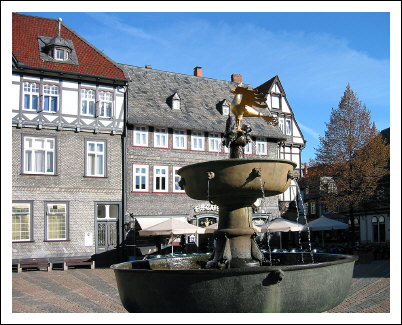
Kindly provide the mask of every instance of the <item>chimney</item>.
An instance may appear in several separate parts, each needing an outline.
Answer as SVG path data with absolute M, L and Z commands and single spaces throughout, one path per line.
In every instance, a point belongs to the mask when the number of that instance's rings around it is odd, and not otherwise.
M 202 67 L 196 66 L 194 69 L 194 76 L 201 77 L 202 77 Z
M 242 81 L 242 75 L 240 74 L 232 74 L 231 77 L 231 81 L 237 83 L 241 83 Z

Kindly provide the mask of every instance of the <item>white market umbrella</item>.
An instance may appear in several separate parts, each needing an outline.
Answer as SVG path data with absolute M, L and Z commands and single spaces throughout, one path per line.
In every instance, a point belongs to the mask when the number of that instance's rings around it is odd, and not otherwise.
M 139 232 L 139 236 L 171 236 L 172 246 L 172 257 L 173 255 L 173 235 L 194 234 L 201 234 L 206 233 L 204 229 L 174 218 L 169 219 L 164 221 L 140 231 Z
M 323 216 L 319 217 L 319 218 L 308 223 L 308 226 L 311 231 L 322 231 L 322 244 L 324 247 L 324 231 L 327 230 L 331 230 L 348 229 L 348 224 L 332 219 Z M 305 229 L 307 230 L 307 225 L 305 225 Z
M 304 229 L 304 225 L 295 222 L 282 218 L 277 218 L 272 221 L 260 227 L 262 233 L 263 232 L 280 232 L 279 237 L 280 235 L 280 248 L 282 248 L 282 239 L 281 232 L 298 231 L 303 231 Z
M 205 233 L 214 233 L 218 228 L 218 223 L 214 223 L 214 224 L 208 226 L 203 229 L 205 229 Z M 253 226 L 253 229 L 257 232 L 261 232 L 261 231 L 260 227 L 256 226 Z

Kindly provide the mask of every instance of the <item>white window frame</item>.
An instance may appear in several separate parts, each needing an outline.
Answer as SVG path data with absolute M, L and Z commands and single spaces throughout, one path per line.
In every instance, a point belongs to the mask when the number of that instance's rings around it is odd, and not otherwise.
M 285 118 L 285 134 L 287 135 L 291 135 L 291 119 L 287 118 L 286 120 Z
M 53 58 L 58 61 L 65 61 L 69 59 L 69 52 L 65 49 L 57 47 L 55 48 L 54 49 Z M 62 58 L 58 56 L 58 53 L 60 53 L 63 52 L 63 56 Z
M 104 141 L 87 140 L 86 143 L 86 176 L 97 177 L 105 177 L 106 173 L 106 142 Z M 101 157 L 102 161 L 102 169 L 100 172 L 98 161 Z M 92 169 L 90 165 L 91 161 L 95 161 L 94 162 L 94 166 Z M 90 150 L 90 145 L 94 144 L 94 150 Z M 99 150 L 99 145 L 102 145 L 102 150 Z M 94 156 L 93 160 L 89 156 Z
M 30 174 L 35 174 L 54 175 L 56 167 L 56 143 L 55 138 L 49 137 L 23 136 L 23 173 Z M 43 171 L 38 170 L 38 159 L 41 152 L 43 155 Z M 39 142 L 43 142 L 41 146 L 38 145 Z M 28 155 L 30 157 L 28 160 Z
M 96 89 L 82 88 L 81 91 L 81 103 L 80 107 L 81 111 L 81 115 L 86 116 L 95 117 L 96 115 Z M 84 109 L 84 103 L 86 103 L 85 111 Z M 93 112 L 91 112 L 91 109 L 93 109 Z
M 172 101 L 172 109 L 175 110 L 180 110 L 181 106 L 181 100 L 177 98 L 173 98 Z
M 248 142 L 244 148 L 244 154 L 246 154 L 251 155 L 252 153 L 253 142 L 251 141 L 249 142 Z
M 57 85 L 47 84 L 43 84 L 43 111 L 52 113 L 56 113 L 58 111 L 59 101 L 59 88 Z M 53 102 L 56 102 L 55 109 L 53 109 Z
M 23 96 L 22 109 L 24 110 L 33 111 L 37 112 L 40 106 L 40 87 L 39 83 L 31 82 L 23 82 Z M 28 95 L 29 99 L 28 102 L 30 107 L 26 107 L 26 103 L 25 99 L 26 99 Z M 35 107 L 33 107 L 35 102 Z
M 155 126 L 154 131 L 154 147 L 159 148 L 168 148 L 168 130 L 165 128 L 156 128 Z
M 31 229 L 32 225 L 32 204 L 27 202 L 13 202 L 12 205 L 12 242 L 21 242 L 32 241 L 32 233 Z M 25 209 L 28 208 L 28 211 L 16 211 L 13 209 Z M 28 217 L 28 222 L 22 222 L 23 217 Z M 15 233 L 19 235 L 18 238 L 14 238 Z M 23 234 L 29 236 L 23 236 Z
M 179 167 L 175 166 L 174 168 L 173 166 L 172 176 L 173 184 L 173 192 L 176 193 L 185 193 L 185 190 L 182 190 L 178 184 L 181 179 L 181 176 L 176 173 L 181 167 Z M 176 184 L 177 186 L 179 188 L 176 188 Z
M 208 136 L 208 147 L 210 152 L 221 152 L 221 140 L 222 142 L 221 135 L 218 133 L 210 133 Z
M 187 131 L 185 130 L 174 130 L 173 133 L 173 148 L 176 149 L 186 150 L 187 148 Z
M 278 120 L 279 124 L 278 125 L 282 132 L 285 133 L 285 124 L 283 116 L 282 118 L 281 116 Z
M 133 175 L 132 182 L 133 186 L 132 188 L 133 192 L 149 192 L 149 166 L 147 165 L 140 165 L 134 164 L 132 169 Z M 142 183 L 141 180 L 144 180 L 144 188 L 141 188 Z M 137 176 L 140 182 L 137 184 Z M 138 171 L 137 173 L 136 169 L 140 169 L 139 173 Z M 140 188 L 135 188 L 137 187 L 138 184 L 139 187 Z
M 113 93 L 114 92 L 101 90 L 100 92 L 99 90 L 99 117 L 108 118 L 112 118 L 113 116 L 113 101 L 114 103 L 113 97 Z
M 257 138 L 255 143 L 256 145 L 256 154 L 259 155 L 267 155 L 267 143 L 265 139 L 261 138 Z
M 153 169 L 153 192 L 168 192 L 169 186 L 169 170 L 168 166 L 154 166 Z M 158 182 L 158 178 L 159 180 L 159 184 L 160 188 L 157 188 Z M 163 180 L 164 178 L 164 188 L 162 188 Z M 160 171 L 163 173 L 158 173 L 158 171 Z
M 204 133 L 202 132 L 192 132 L 191 137 L 191 149 L 197 151 L 204 151 L 205 149 L 205 140 Z
M 49 241 L 59 241 L 68 240 L 68 207 L 67 203 L 59 202 L 47 202 L 46 205 L 46 240 Z M 64 223 L 63 221 L 64 227 L 64 236 L 54 237 L 55 238 L 50 238 L 49 233 L 49 216 L 53 214 L 64 214 Z M 59 213 L 51 211 L 50 210 L 55 207 L 54 206 L 60 207 L 64 207 L 64 213 L 61 210 Z M 63 227 L 62 225 L 61 230 L 63 233 Z
M 271 94 L 271 103 L 272 109 L 280 109 L 281 107 L 281 96 L 279 95 Z M 278 107 L 275 107 L 274 104 L 275 103 L 277 102 L 273 100 L 275 99 L 273 98 L 277 99 Z
M 134 126 L 133 133 L 133 144 L 134 146 L 147 147 L 148 145 L 148 127 L 144 126 Z
M 229 114 L 230 109 L 229 105 L 225 105 L 227 104 L 223 105 L 222 106 L 222 115 L 224 116 L 228 116 Z

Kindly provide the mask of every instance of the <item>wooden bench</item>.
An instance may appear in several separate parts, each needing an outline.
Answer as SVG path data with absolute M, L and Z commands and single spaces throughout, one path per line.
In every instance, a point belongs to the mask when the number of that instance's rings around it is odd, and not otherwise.
M 65 257 L 64 260 L 64 270 L 68 270 L 69 266 L 74 266 L 72 267 L 79 266 L 90 266 L 92 270 L 93 269 L 95 268 L 95 261 L 91 260 L 91 257 L 85 256 L 80 256 L 76 257 Z
M 51 271 L 52 269 L 52 263 L 50 263 L 48 258 L 23 258 L 25 259 L 20 259 L 18 263 L 17 264 L 17 271 L 18 273 L 22 272 L 23 269 L 35 268 L 40 269 L 45 267 L 47 271 Z

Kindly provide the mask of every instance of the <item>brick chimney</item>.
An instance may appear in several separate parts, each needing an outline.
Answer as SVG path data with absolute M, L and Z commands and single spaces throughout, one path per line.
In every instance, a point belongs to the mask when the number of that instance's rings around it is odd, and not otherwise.
M 202 77 L 202 67 L 196 66 L 194 69 L 194 76 L 201 77 Z
M 242 75 L 240 74 L 232 74 L 231 77 L 231 81 L 237 83 L 241 83 L 242 81 Z

